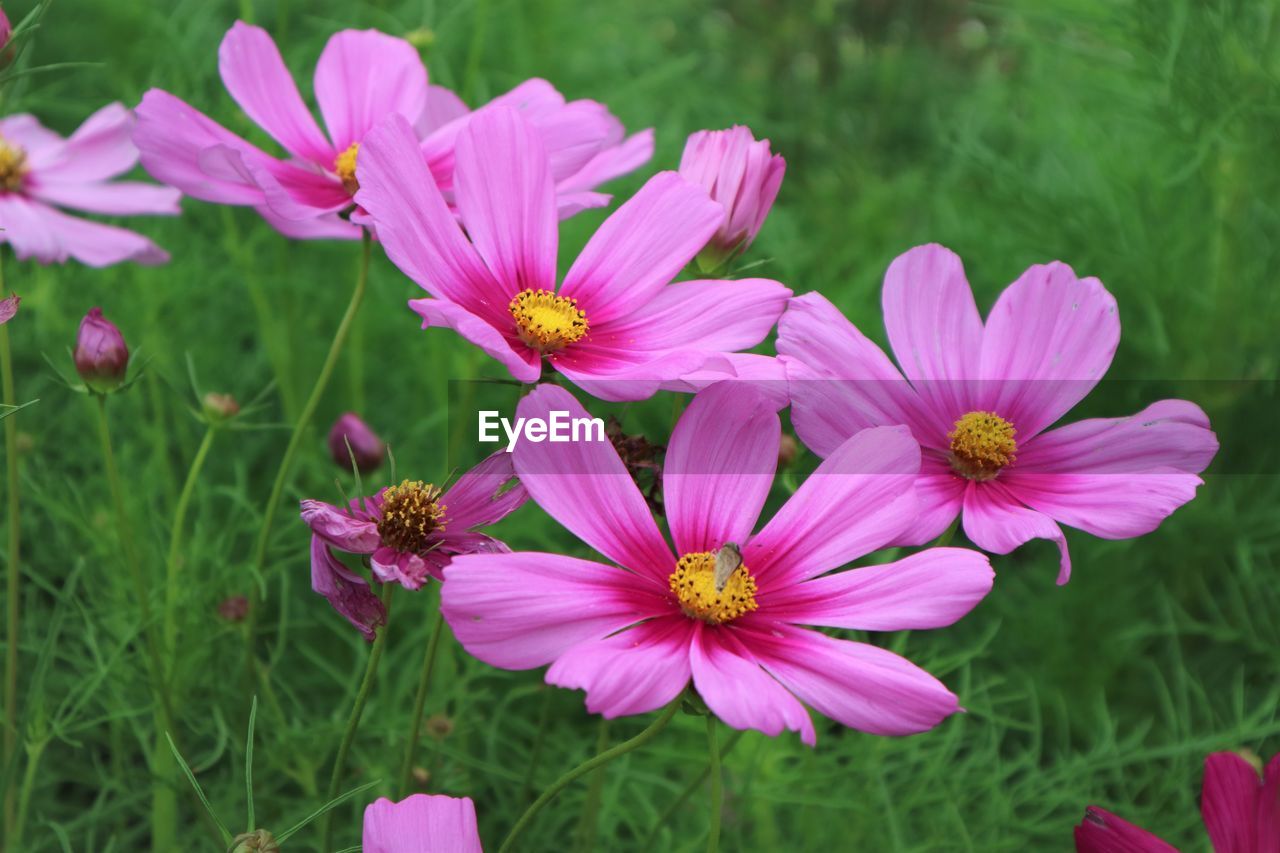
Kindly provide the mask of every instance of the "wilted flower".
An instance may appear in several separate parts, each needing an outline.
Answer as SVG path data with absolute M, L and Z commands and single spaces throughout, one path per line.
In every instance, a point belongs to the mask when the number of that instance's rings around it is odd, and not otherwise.
M 380 466 L 386 454 L 386 446 L 373 430 L 354 412 L 346 412 L 336 420 L 328 435 L 327 444 L 332 458 L 340 468 L 350 472 L 353 460 L 357 470 L 362 474 L 370 473 Z
M 687 179 L 704 187 L 725 210 L 725 219 L 699 257 L 699 266 L 706 270 L 715 269 L 731 256 L 747 249 L 756 237 L 775 200 L 785 174 L 785 161 L 782 156 L 771 154 L 769 140 L 756 141 L 748 127 L 735 126 L 726 130 L 696 132 L 688 138 L 678 172 Z
M 397 803 L 382 797 L 366 807 L 364 815 L 362 847 L 364 853 L 482 853 L 473 800 L 466 798 L 456 798 L 440 795 L 414 794 Z
M 1120 338 L 1116 301 L 1096 278 L 1080 278 L 1061 262 L 1031 267 L 999 297 L 984 326 L 957 255 L 938 245 L 914 248 L 894 261 L 884 279 L 883 306 L 888 338 L 902 372 L 825 298 L 814 292 L 792 300 L 779 325 L 777 348 L 790 380 L 793 425 L 804 444 L 823 457 L 860 429 L 896 423 L 908 426 L 925 451 L 919 479 L 920 517 L 896 544 L 919 545 L 938 537 L 961 513 L 967 538 L 988 552 L 1005 554 L 1032 538 L 1052 539 L 1060 550 L 1059 584 L 1069 580 L 1071 563 L 1060 522 L 1112 540 L 1146 534 L 1193 496 L 1219 446 L 1205 413 L 1191 401 L 1163 400 L 1128 418 L 1094 419 L 1048 429 L 1090 392 L 1107 371 Z
M 397 582 L 409 590 L 420 589 L 430 577 L 441 578 L 443 569 L 455 555 L 476 552 L 507 552 L 503 543 L 475 529 L 496 523 L 519 507 L 528 496 L 519 482 L 503 491 L 514 476 L 510 454 L 502 450 L 482 461 L 446 490 L 418 481 L 407 481 L 382 489 L 375 496 L 352 500 L 346 510 L 314 499 L 301 501 L 301 517 L 311 528 L 312 587 L 369 639 L 373 639 L 375 627 L 385 620 L 384 607 L 365 579 L 341 564 L 331 549 L 368 556 L 374 579 L 380 582 Z
M 494 107 L 476 116 L 458 137 L 456 167 L 457 204 L 465 234 L 418 156 L 414 132 L 403 119 L 394 118 L 371 133 L 359 169 L 361 187 L 356 200 L 370 213 L 390 259 L 433 297 L 409 302 L 427 326 L 449 327 L 502 363 L 521 383 L 538 381 L 545 362 L 596 397 L 614 400 L 643 399 L 690 374 L 718 365 L 734 376 L 727 354 L 756 345 L 770 332 L 791 293 L 778 282 L 762 279 L 670 283 L 716 230 L 725 214 L 701 189 L 672 172 L 659 173 L 600 226 L 556 288 L 558 233 L 551 162 L 533 127 L 515 110 Z
M 119 329 L 104 317 L 100 308 L 94 307 L 84 317 L 80 325 L 73 357 L 76 369 L 81 378 L 91 390 L 97 393 L 107 393 L 119 387 L 125 379 L 129 357 L 129 350 Z
M 6 323 L 15 316 L 19 308 L 20 298 L 15 294 L 6 298 L 0 299 L 0 324 Z
M 56 208 L 63 207 L 107 215 L 178 214 L 179 190 L 137 182 L 109 180 L 133 168 L 139 155 L 130 138 L 135 117 L 123 106 L 117 103 L 101 108 L 66 139 L 43 127 L 33 115 L 19 114 L 0 119 L 0 242 L 10 243 L 18 259 L 33 257 L 44 263 L 63 262 L 70 258 L 90 266 L 99 267 L 129 260 L 145 264 L 164 263 L 170 256 L 149 240 L 124 228 L 69 216 Z
M 830 455 L 760 531 L 753 532 L 772 485 L 779 447 L 780 421 L 770 400 L 747 383 L 723 382 L 698 394 L 675 426 L 664 460 L 664 506 L 676 554 L 668 546 L 636 485 L 610 443 L 517 443 L 514 467 L 530 495 L 554 519 L 617 566 L 547 552 L 459 555 L 445 571 L 441 610 L 466 651 L 495 667 L 527 669 L 549 665 L 547 683 L 587 691 L 587 710 L 609 718 L 654 710 L 676 699 L 691 680 L 711 711 L 730 726 L 776 735 L 788 728 L 813 744 L 817 736 L 805 704 L 845 725 L 875 734 L 898 735 L 928 730 L 959 709 L 957 699 L 941 682 L 909 661 L 877 645 L 840 639 L 803 626 L 883 631 L 942 627 L 962 617 L 989 592 L 994 575 L 984 554 L 960 548 L 931 548 L 893 563 L 832 572 L 898 537 L 914 520 L 920 449 L 904 427 L 863 430 Z M 518 416 L 538 419 L 558 410 L 585 417 L 585 411 L 564 388 L 543 384 L 519 402 Z

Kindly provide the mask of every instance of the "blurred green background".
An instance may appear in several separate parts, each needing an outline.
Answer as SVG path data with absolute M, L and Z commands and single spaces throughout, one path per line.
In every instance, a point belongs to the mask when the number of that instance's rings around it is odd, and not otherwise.
M 696 2 L 598 3 L 564 0 L 432 2 L 115 2 L 57 0 L 35 37 L 31 64 L 85 63 L 25 77 L 7 96 L 6 112 L 31 111 L 64 133 L 107 100 L 135 104 L 147 87 L 163 87 L 274 152 L 220 87 L 216 45 L 237 16 L 270 29 L 305 91 L 325 38 L 346 26 L 415 34 L 433 78 L 476 104 L 531 76 L 547 77 L 569 96 L 603 100 L 632 128 L 657 127 L 658 153 L 647 169 L 614 185 L 625 196 L 654 170 L 675 167 L 687 133 L 743 122 L 788 158 L 783 192 L 749 259 L 798 292 L 820 290 L 881 344 L 880 277 L 894 256 L 919 242 L 940 241 L 962 255 L 982 309 L 1029 264 L 1058 258 L 1102 279 L 1119 301 L 1124 334 L 1109 378 L 1076 415 L 1128 415 L 1160 395 L 1192 396 L 1208 410 L 1223 446 L 1196 500 L 1143 540 L 1107 543 L 1069 530 L 1076 574 L 1058 589 L 1055 548 L 1039 541 L 994 561 L 999 577 L 990 597 L 954 629 L 877 638 L 945 679 L 968 710 L 921 737 L 883 740 L 820 722 L 818 748 L 748 733 L 726 759 L 725 850 L 1065 850 L 1086 804 L 1104 805 L 1188 850 L 1208 849 L 1197 809 L 1202 758 L 1213 749 L 1280 750 L 1280 480 L 1275 447 L 1280 200 L 1280 10 L 1277 3 L 1186 0 Z M 194 501 L 183 575 L 177 741 L 220 815 L 237 832 L 244 822 L 244 730 L 252 695 L 260 695 L 254 781 L 259 824 L 280 832 L 318 807 L 367 648 L 308 585 L 308 532 L 286 505 L 273 536 L 260 629 L 274 698 L 244 683 L 240 628 L 218 614 L 223 599 L 250 591 L 249 550 L 278 458 L 350 291 L 358 246 L 284 241 L 248 211 L 186 201 L 181 219 L 130 221 L 174 254 L 164 268 L 44 268 L 5 257 L 5 284 L 24 298 L 12 329 L 23 411 L 23 740 L 28 746 L 8 778 L 28 795 L 25 850 L 137 850 L 147 845 L 154 733 L 137 622 L 100 469 L 91 403 L 59 382 L 81 315 L 99 304 L 130 340 L 144 378 L 110 403 L 131 511 L 160 598 L 161 569 L 174 502 L 199 439 L 187 360 L 202 388 L 263 401 L 217 442 Z M 594 751 L 602 732 L 577 693 L 541 687 L 540 673 L 503 673 L 477 664 L 448 638 L 427 710 L 437 718 L 420 753 L 425 790 L 473 797 L 492 849 L 535 791 Z M 401 475 L 441 480 L 450 426 L 446 380 L 502 374 L 450 332 L 423 332 L 404 304 L 418 289 L 379 257 L 358 328 L 317 418 L 288 498 L 339 496 L 323 433 L 341 410 L 356 409 L 392 444 Z M 706 787 L 678 799 L 707 765 L 701 721 L 682 717 L 654 743 L 565 791 L 524 837 L 524 850 L 700 850 L 708 827 Z M 396 596 L 380 678 L 354 749 L 349 784 L 386 780 L 335 811 L 338 847 L 358 844 L 362 803 L 391 790 L 407 732 L 414 685 L 435 606 L 434 591 Z M 585 551 L 530 504 L 499 528 L 512 547 Z M 178 781 L 184 851 L 219 847 L 186 782 Z M 662 443 L 670 400 L 633 407 L 626 426 Z M 564 224 L 562 267 L 606 214 L 597 210 Z M 623 718 L 602 735 L 616 743 L 647 723 Z M 309 829 L 285 849 L 312 849 Z M 30 4 L 5 4 L 16 21 Z

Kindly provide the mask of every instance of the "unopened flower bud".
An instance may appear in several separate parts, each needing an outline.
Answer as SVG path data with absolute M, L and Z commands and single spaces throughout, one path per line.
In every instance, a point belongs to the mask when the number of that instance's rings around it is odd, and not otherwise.
M 280 853 L 280 845 L 269 831 L 263 829 L 259 829 L 252 832 L 244 833 L 235 837 L 232 842 L 231 853 Z
M 80 325 L 74 355 L 74 361 L 77 372 L 91 390 L 98 393 L 107 393 L 119 387 L 125 379 L 130 352 L 118 328 L 104 317 L 100 308 L 93 307 L 83 319 Z
M 220 602 L 217 609 L 218 615 L 229 622 L 238 623 L 244 620 L 249 612 L 249 602 L 247 597 L 243 595 L 232 595 Z
M 431 738 L 438 740 L 442 740 L 448 737 L 454 731 L 454 723 L 449 717 L 443 714 L 435 714 L 425 720 L 426 731 Z
M 791 465 L 795 460 L 798 454 L 799 448 L 798 443 L 794 437 L 788 433 L 784 432 L 781 436 L 778 455 L 778 467 L 785 467 Z
M 772 155 L 768 139 L 757 141 L 747 127 L 735 126 L 727 130 L 696 132 L 688 138 L 678 171 L 684 178 L 705 188 L 714 200 L 724 208 L 725 217 L 719 229 L 697 258 L 699 267 L 706 271 L 714 270 L 735 254 L 745 251 L 755 238 L 775 200 L 784 176 L 785 162 L 781 155 Z
M 437 39 L 435 31 L 428 27 L 420 27 L 406 33 L 404 37 L 411 45 L 420 50 L 427 50 L 434 46 Z
M 18 310 L 20 299 L 15 293 L 7 298 L 0 299 L 0 326 L 13 318 L 16 314 Z M 0 9 L 0 19 L 4 14 Z
M 340 416 L 331 429 L 328 436 L 328 446 L 335 463 L 349 471 L 353 461 L 357 470 L 363 474 L 376 470 L 381 464 L 386 452 L 385 444 L 359 416 L 352 412 L 347 412 Z
M 202 400 L 202 410 L 206 418 L 212 422 L 220 422 L 228 420 L 236 416 L 240 410 L 239 404 L 232 395 L 210 392 L 205 394 Z

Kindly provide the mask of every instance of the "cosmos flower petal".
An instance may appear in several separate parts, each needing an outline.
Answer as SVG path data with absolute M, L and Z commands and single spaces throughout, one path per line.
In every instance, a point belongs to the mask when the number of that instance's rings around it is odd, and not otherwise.
M 134 114 L 121 103 L 112 103 L 103 107 L 87 118 L 67 140 L 56 157 L 50 162 L 38 164 L 40 183 L 88 183 L 106 180 L 129 170 L 138 163 L 139 153 L 131 138 L 135 123 Z
M 15 293 L 7 297 L 0 298 L 0 324 L 6 323 L 14 318 L 17 313 L 21 299 Z
M 494 453 L 461 476 L 439 499 L 439 504 L 445 508 L 446 532 L 457 532 L 498 522 L 523 504 L 528 496 L 522 484 L 516 481 L 511 453 L 504 450 Z M 514 481 L 513 485 L 503 492 L 503 487 Z
M 1004 481 L 1006 488 L 1021 502 L 1056 521 L 1106 539 L 1123 539 L 1139 536 L 1153 531 L 1174 511 L 1192 499 L 1203 482 L 1199 476 L 1169 467 L 1138 474 L 1070 474 L 1011 471 Z
M 446 87 L 432 84 L 428 86 L 424 107 L 414 124 L 415 130 L 420 137 L 425 138 L 439 128 L 470 113 L 470 109 L 458 95 Z
M 35 116 L 27 113 L 19 113 L 0 118 L 0 135 L 23 148 L 27 155 L 28 162 L 34 170 L 58 158 L 67 143 L 59 134 L 44 127 Z
M 722 354 L 696 349 L 681 349 L 653 352 L 642 352 L 612 349 L 587 340 L 549 359 L 554 368 L 592 396 L 607 401 L 627 401 L 647 399 L 662 388 L 678 387 L 689 377 L 705 376 L 707 371 L 715 369 L 721 378 L 732 370 L 731 362 Z
M 433 326 L 452 328 L 460 335 L 503 364 L 515 379 L 524 383 L 536 382 L 541 374 L 540 360 L 536 351 L 522 346 L 517 348 L 486 320 L 469 312 L 464 308 L 445 299 L 419 299 L 409 301 L 409 307 L 423 318 L 423 329 Z
M 91 183 L 51 183 L 43 181 L 31 189 L 31 195 L 47 203 L 94 213 L 113 215 L 151 214 L 174 215 L 180 213 L 179 202 L 181 194 L 177 189 L 148 183 L 123 181 Z
M 366 807 L 363 824 L 362 853 L 482 853 L 473 801 L 468 798 L 457 798 L 440 795 L 414 794 L 397 803 L 382 797 Z
M 695 396 L 672 432 L 663 467 L 663 491 L 665 512 L 677 553 L 715 551 L 727 543 L 745 544 L 753 530 L 770 491 L 776 469 L 781 430 L 778 414 L 749 386 L 739 387 L 735 382 L 722 382 Z
M 1256 769 L 1241 756 L 1233 752 L 1217 752 L 1207 756 L 1205 762 L 1202 801 L 1202 816 L 1215 853 L 1259 853 L 1270 848 L 1256 844 L 1257 815 L 1262 782 Z M 1273 802 L 1271 808 L 1277 808 Z
M 307 499 L 300 502 L 301 517 L 315 535 L 343 551 L 359 554 L 371 554 L 381 544 L 375 521 L 368 517 L 358 517 L 333 505 L 320 501 Z
M 654 130 L 646 129 L 633 134 L 619 145 L 607 147 L 596 154 L 577 171 L 561 180 L 557 186 L 558 193 L 565 194 L 587 191 L 617 177 L 631 172 L 646 164 L 652 158 L 654 150 Z
M 600 639 L 644 619 L 669 611 L 670 602 L 634 575 L 616 567 L 555 554 L 527 552 L 503 554 L 472 554 L 455 557 L 444 571 L 442 611 L 459 642 L 472 655 L 493 666 L 521 670 L 547 665 L 579 643 Z
M 15 196 L 10 198 L 0 210 L 0 221 L 4 222 L 6 240 L 13 240 L 21 232 L 23 236 L 12 242 L 19 258 L 33 255 L 43 262 L 63 262 L 69 258 L 91 267 L 103 267 L 126 261 L 147 265 L 164 264 L 170 259 L 168 253 L 144 236 L 127 229 L 66 215 L 51 207 L 35 202 L 26 201 Z M 32 239 L 36 230 L 41 232 L 34 251 L 22 252 L 22 241 Z M 21 211 L 16 219 L 8 220 L 6 213 Z
M 892 544 L 907 546 L 924 545 L 938 538 L 961 514 L 967 485 L 969 481 L 955 474 L 947 460 L 935 452 L 922 453 L 920 475 L 916 481 L 916 492 L 918 504 L 918 513 L 914 521 Z
M 693 621 L 678 613 L 646 621 L 607 637 L 583 641 L 570 648 L 553 663 L 546 673 L 547 682 L 563 688 L 585 690 L 587 712 L 602 714 L 606 719 L 649 712 L 667 705 L 685 688 L 690 678 L 689 646 L 694 627 Z
M 969 483 L 964 496 L 963 529 L 970 540 L 985 551 L 997 554 L 1007 554 L 1025 542 L 1036 538 L 1049 539 L 1057 544 L 1060 554 L 1060 568 L 1057 583 L 1064 584 L 1070 579 L 1071 563 L 1065 536 L 1052 518 L 1024 505 L 1013 492 L 998 481 L 981 483 Z
M 347 568 L 335 558 L 324 539 L 314 534 L 311 543 L 311 577 L 313 590 L 326 598 L 334 609 L 361 631 L 367 641 L 373 641 L 377 627 L 384 624 L 386 620 L 385 608 L 379 598 L 371 590 L 367 581 Z
M 548 114 L 530 116 L 530 122 L 536 128 L 548 155 L 548 163 L 552 179 L 558 183 L 580 171 L 607 146 L 613 148 L 622 139 L 624 131 L 620 121 L 610 113 L 605 105 L 595 101 L 583 99 L 570 102 Z
M 270 226 L 287 238 L 298 240 L 329 239 L 355 240 L 360 239 L 364 229 L 341 217 L 335 213 L 306 220 L 290 219 L 281 216 L 268 206 L 264 205 L 254 209 Z
M 1264 770 L 1262 787 L 1258 793 L 1258 802 L 1256 818 L 1256 839 L 1259 850 L 1280 849 L 1280 752 L 1269 761 Z
M 63 262 L 68 258 L 67 251 L 53 230 L 47 227 L 41 212 L 44 206 L 17 194 L 0 194 L 0 243 L 8 243 L 13 249 L 16 257 L 20 260 L 34 257 L 42 263 Z
M 1150 833 L 1096 806 L 1089 806 L 1080 824 L 1075 827 L 1074 838 L 1077 853 L 1178 853 L 1177 849 Z
M 353 143 L 357 143 L 381 120 L 394 113 L 412 122 L 417 122 L 427 102 L 428 75 L 417 50 L 407 41 L 373 30 L 343 30 L 330 37 L 317 62 L 314 80 L 315 95 L 335 151 L 342 152 Z

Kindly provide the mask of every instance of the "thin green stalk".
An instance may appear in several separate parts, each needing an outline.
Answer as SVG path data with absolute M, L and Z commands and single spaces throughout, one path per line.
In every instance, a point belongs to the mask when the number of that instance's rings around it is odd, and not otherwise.
M 708 714 L 706 718 L 709 756 L 709 768 L 711 784 L 710 799 L 710 824 L 707 847 L 708 853 L 717 853 L 719 842 L 722 812 L 722 776 L 716 728 L 718 721 L 714 715 Z
M 409 741 L 400 770 L 398 789 L 401 798 L 407 796 L 415 757 L 419 741 L 422 720 L 438 648 L 443 631 L 444 619 L 438 603 L 436 619 L 425 655 L 414 701 Z
M 329 784 L 324 802 L 330 802 L 337 797 L 348 754 L 355 738 L 364 709 L 376 681 L 376 671 L 385 646 L 390 618 L 390 600 L 394 584 L 384 584 L 382 599 L 386 613 L 386 620 L 377 635 L 370 650 L 364 673 L 351 709 L 334 761 Z M 327 812 L 319 819 L 320 847 L 321 853 L 328 853 L 332 850 L 331 829 L 331 812 Z
M 605 764 L 622 755 L 646 744 L 667 725 L 679 709 L 684 697 L 682 693 L 667 706 L 653 723 L 634 737 L 598 754 L 564 774 L 543 792 L 525 811 L 510 831 L 497 853 L 513 849 L 515 841 L 541 809 L 547 805 L 564 788 L 581 776 Z
M 708 763 L 687 785 L 681 793 L 663 812 L 654 824 L 641 849 L 654 849 L 658 834 L 663 827 L 669 824 L 671 819 L 679 809 L 702 785 L 707 779 L 711 772 L 711 768 Z M 735 730 L 725 742 L 720 751 L 720 757 L 722 761 L 734 750 L 744 733 L 742 730 Z
M 547 730 L 550 719 L 550 709 L 553 692 L 550 688 L 543 686 L 537 731 L 530 753 L 530 759 L 522 786 L 519 800 L 521 804 L 528 802 L 536 775 Z
M 278 468 L 264 512 L 263 522 L 256 540 L 251 560 L 254 576 L 250 594 L 250 607 L 245 623 L 246 659 L 251 671 L 257 668 L 254 647 L 259 599 L 258 580 L 264 568 L 269 540 L 282 495 L 303 437 L 335 368 L 366 292 L 371 252 L 371 237 L 366 229 L 362 235 L 362 246 L 356 284 L 345 312 L 334 335 L 327 355 L 311 392 L 296 422 Z
M 16 816 L 9 841 L 13 845 L 6 849 L 20 850 L 25 821 L 36 777 L 39 763 L 48 740 L 42 739 L 29 745 L 27 751 L 27 764 L 24 774 L 18 799 Z
M 186 515 L 201 472 L 210 451 L 217 428 L 210 423 L 206 430 L 192 462 L 175 508 L 166 563 L 166 575 L 163 628 L 163 648 L 172 663 L 177 637 L 177 605 L 180 566 Z M 158 747 L 164 747 L 165 743 L 160 743 Z
M 8 534 L 6 568 L 6 590 L 7 600 L 4 705 L 3 766 L 8 768 L 16 750 L 19 623 L 20 615 L 20 537 L 19 464 L 17 453 L 17 418 L 11 415 L 3 421 L 6 466 L 7 516 Z M 17 405 L 8 325 L 0 325 L 0 383 L 3 403 L 8 406 Z M 4 827 L 14 826 L 15 800 L 13 787 L 7 785 L 3 805 Z M 0 296 L 3 296 L 3 281 L 0 277 Z
M 958 529 L 960 524 L 960 517 L 957 517 L 938 538 L 929 547 L 944 547 L 949 545 Z
M 589 851 L 593 849 L 598 823 L 598 814 L 601 803 L 606 775 L 606 766 L 600 766 L 592 773 L 578 828 L 578 841 L 575 849 L 582 851 Z M 609 721 L 602 717 L 599 722 L 596 749 L 597 753 L 603 752 L 607 747 L 609 740 Z

